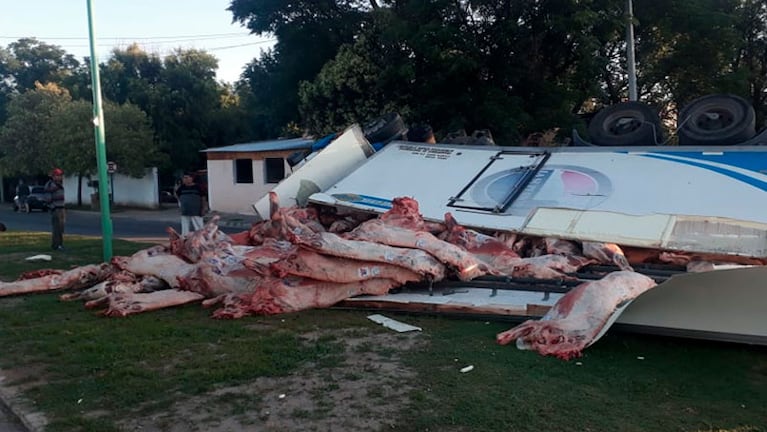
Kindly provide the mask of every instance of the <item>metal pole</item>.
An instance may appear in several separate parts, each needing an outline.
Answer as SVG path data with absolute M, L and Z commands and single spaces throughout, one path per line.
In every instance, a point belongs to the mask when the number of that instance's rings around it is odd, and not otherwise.
M 92 82 L 93 104 L 93 116 L 97 161 L 99 184 L 99 196 L 101 212 L 101 220 L 103 247 L 103 258 L 105 262 L 112 258 L 112 244 L 113 228 L 110 213 L 109 192 L 107 188 L 107 169 L 104 121 L 99 73 L 95 44 L 92 0 L 86 0 L 88 16 L 90 49 L 90 66 Z
M 627 20 L 626 31 L 627 53 L 628 78 L 629 92 L 629 100 L 634 101 L 638 100 L 637 89 L 635 60 L 634 49 L 633 15 L 633 9 L 632 0 L 626 0 L 626 10 Z

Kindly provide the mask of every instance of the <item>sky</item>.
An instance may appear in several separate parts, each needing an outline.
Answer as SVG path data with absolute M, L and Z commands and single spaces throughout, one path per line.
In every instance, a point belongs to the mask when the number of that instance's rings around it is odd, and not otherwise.
M 260 51 L 273 47 L 274 41 L 268 36 L 251 35 L 246 28 L 237 23 L 232 23 L 232 13 L 226 10 L 231 0 L 92 0 L 96 54 L 100 64 L 109 58 L 112 49 L 116 47 L 124 48 L 134 42 L 143 47 L 145 51 L 163 56 L 177 47 L 203 49 L 219 59 L 218 79 L 232 83 L 238 79 L 245 65 L 260 55 Z M 41 41 L 59 46 L 80 60 L 90 55 L 88 25 L 87 0 L 0 0 L 0 46 L 5 47 L 22 37 L 34 37 Z

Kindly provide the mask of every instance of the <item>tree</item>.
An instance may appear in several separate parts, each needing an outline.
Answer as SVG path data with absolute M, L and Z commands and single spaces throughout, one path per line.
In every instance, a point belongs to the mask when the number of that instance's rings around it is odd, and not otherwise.
M 6 106 L 12 96 L 28 89 L 34 89 L 37 82 L 42 84 L 51 83 L 61 84 L 72 75 L 79 65 L 76 59 L 58 46 L 45 43 L 32 38 L 23 38 L 8 45 L 7 49 L 0 48 L 0 126 L 4 122 L 6 115 Z
M 54 166 L 63 168 L 66 172 L 75 173 L 81 178 L 96 173 L 97 162 L 92 119 L 93 109 L 91 103 L 83 100 L 72 100 L 67 90 L 53 84 L 39 85 L 35 88 L 16 96 L 9 105 L 9 118 L 0 132 L 0 165 L 6 173 L 27 175 L 48 173 Z M 154 139 L 148 116 L 134 105 L 128 104 L 118 105 L 107 101 L 104 105 L 107 157 L 119 162 L 121 172 L 137 177 L 144 176 L 147 167 L 163 162 Z
M 8 45 L 8 54 L 1 60 L 5 63 L 2 67 L 3 76 L 0 78 L 9 80 L 13 83 L 15 90 L 20 92 L 27 89 L 34 89 L 36 81 L 42 84 L 49 83 L 61 84 L 79 66 L 79 62 L 70 54 L 58 46 L 45 43 L 33 38 L 23 38 Z
M 44 85 L 37 83 L 35 89 L 13 96 L 7 108 L 8 117 L 0 132 L 0 166 L 4 172 L 13 175 L 22 175 L 43 174 L 48 172 L 56 165 L 54 155 L 49 151 L 50 140 L 53 135 L 50 127 L 51 121 L 63 106 L 71 102 L 69 95 L 65 90 L 52 83 Z
M 244 82 L 241 88 L 252 93 L 242 101 L 259 124 L 264 138 L 273 137 L 281 132 L 288 123 L 299 122 L 298 91 L 300 81 L 312 81 L 325 63 L 334 58 L 341 46 L 352 41 L 360 29 L 367 10 L 375 3 L 356 0 L 292 0 L 281 2 L 258 0 L 233 0 L 229 8 L 235 20 L 247 25 L 252 32 L 258 34 L 274 34 L 278 40 L 274 48 L 249 64 L 242 76 Z

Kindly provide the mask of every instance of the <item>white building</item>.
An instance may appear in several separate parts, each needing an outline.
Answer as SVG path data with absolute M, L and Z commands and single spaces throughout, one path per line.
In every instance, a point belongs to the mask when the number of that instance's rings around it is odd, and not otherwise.
M 208 194 L 210 210 L 228 213 L 255 214 L 251 204 L 265 195 L 281 181 L 291 173 L 291 167 L 286 158 L 298 151 L 311 149 L 314 140 L 299 138 L 294 139 L 274 140 L 239 144 L 202 150 L 207 154 Z

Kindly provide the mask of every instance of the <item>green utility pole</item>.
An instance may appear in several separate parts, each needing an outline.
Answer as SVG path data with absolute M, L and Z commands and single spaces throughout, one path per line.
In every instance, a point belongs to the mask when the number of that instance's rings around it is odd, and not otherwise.
M 102 100 L 98 64 L 95 46 L 92 0 L 87 0 L 88 21 L 89 25 L 90 57 L 90 64 L 92 83 L 93 105 L 93 121 L 95 128 L 95 138 L 98 174 L 98 193 L 101 210 L 101 219 L 103 246 L 103 258 L 105 262 L 112 258 L 112 246 L 113 228 L 110 213 L 110 201 L 107 186 L 107 167 L 104 125 L 104 118 L 102 108 Z

